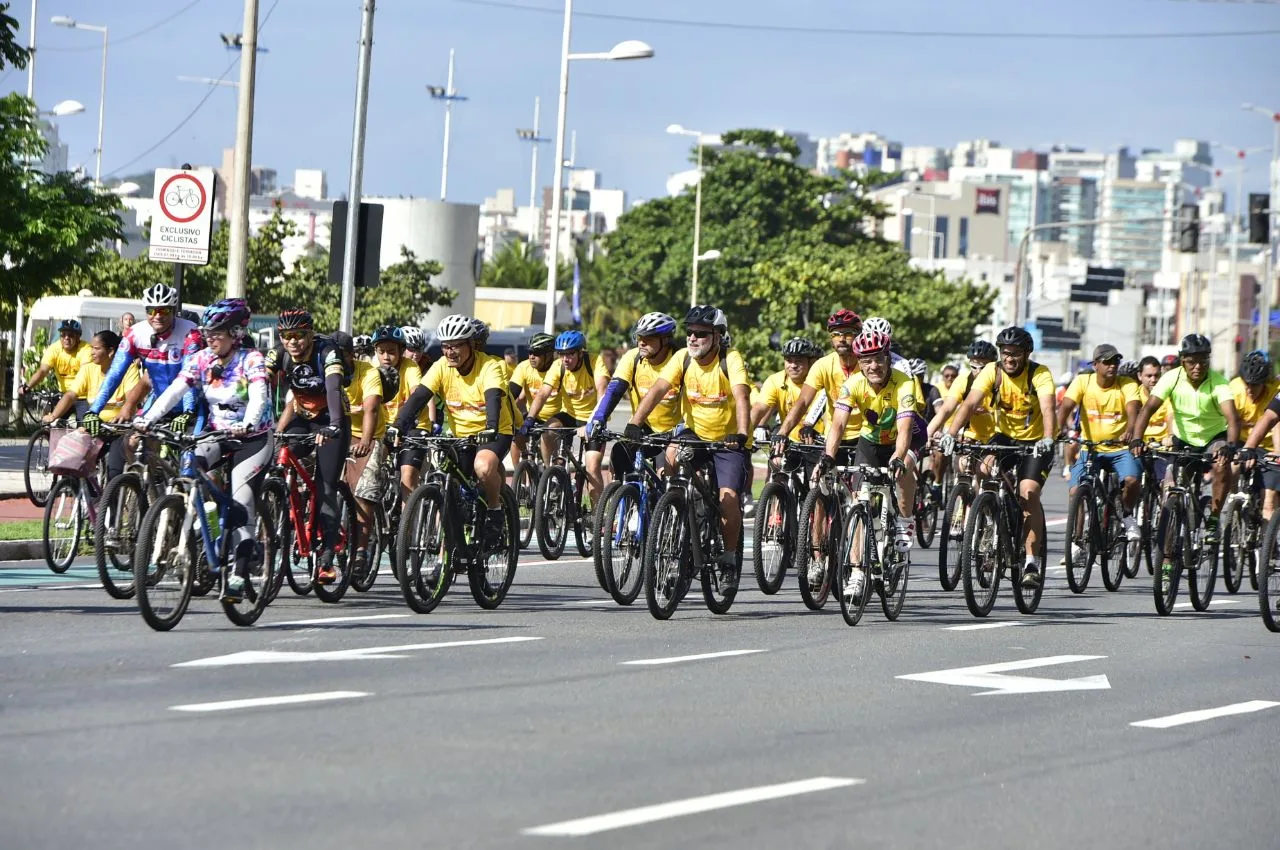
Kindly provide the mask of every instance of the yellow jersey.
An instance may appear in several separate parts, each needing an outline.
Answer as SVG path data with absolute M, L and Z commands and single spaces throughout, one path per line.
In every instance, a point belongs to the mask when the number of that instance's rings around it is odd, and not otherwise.
M 1143 436 L 1145 440 L 1159 442 L 1170 434 L 1169 419 L 1169 405 L 1166 400 L 1151 416 Z M 1145 405 L 1152 395 L 1145 385 L 1139 385 L 1140 401 Z
M 851 376 L 842 384 L 835 406 L 843 410 L 860 412 L 863 423 L 859 434 L 861 438 L 880 445 L 894 445 L 898 434 L 898 422 L 903 419 L 910 419 L 915 415 L 917 386 L 916 380 L 898 370 L 890 369 L 885 385 L 877 391 L 864 374 L 858 373 Z
M 984 396 L 974 411 L 963 433 L 964 437 L 979 443 L 988 443 L 995 433 L 995 421 L 991 411 L 988 407 L 990 397 Z M 970 374 L 958 379 L 953 382 L 947 396 L 959 404 L 964 402 L 976 379 L 976 375 Z
M 65 391 L 74 392 L 78 399 L 91 400 L 96 398 L 106 377 L 106 371 L 91 360 L 83 364 L 75 376 L 69 383 Z M 135 362 L 126 370 L 119 386 L 100 413 L 101 421 L 112 422 L 116 421 L 123 406 L 127 395 L 140 381 L 141 365 Z
M 1280 388 L 1280 379 L 1274 379 L 1266 383 L 1263 391 L 1256 402 L 1250 399 L 1247 385 L 1241 377 L 1235 377 L 1229 384 L 1241 424 L 1241 439 L 1246 439 L 1255 424 L 1261 419 L 1262 415 Z M 1274 442 L 1268 438 L 1260 444 L 1265 447 L 1276 448 Z
M 834 403 L 839 397 L 841 387 L 848 378 L 860 371 L 856 361 L 851 368 L 847 369 L 843 366 L 838 353 L 834 351 L 814 362 L 805 381 L 805 385 L 826 393 L 827 405 L 824 422 L 829 426 L 833 412 Z M 855 440 L 860 434 L 862 427 L 862 415 L 860 410 L 852 410 L 841 441 Z
M 58 384 L 59 392 L 66 393 L 83 366 L 91 362 L 89 342 L 82 340 L 72 352 L 67 352 L 59 340 L 47 346 L 40 359 L 40 365 L 49 368 L 55 376 Z M 95 396 L 78 396 L 85 400 L 92 401 Z
M 797 403 L 804 384 L 792 381 L 783 370 L 768 376 L 763 383 L 759 393 L 759 403 L 776 410 L 780 419 L 785 419 L 791 409 Z M 800 431 L 803 426 L 801 421 L 788 436 L 793 441 L 800 441 Z M 826 420 L 820 420 L 815 425 L 815 430 L 821 434 L 826 432 Z
M 640 402 L 659 378 L 663 369 L 670 361 L 675 353 L 667 346 L 664 358 L 656 364 L 641 356 L 638 349 L 631 349 L 624 353 L 617 363 L 613 378 L 624 381 L 629 385 L 628 394 L 633 411 L 637 408 Z M 681 423 L 683 418 L 679 385 L 672 384 L 668 391 L 650 414 L 646 424 L 656 433 L 665 433 L 671 431 Z
M 586 422 L 594 411 L 597 403 L 597 394 L 594 375 L 583 362 L 576 371 L 568 372 L 562 361 L 550 367 L 545 378 L 546 384 L 554 392 L 559 394 L 561 410 L 580 422 Z
M 750 389 L 751 383 L 741 354 L 735 350 L 724 352 L 705 367 L 690 357 L 685 349 L 674 353 L 661 371 L 661 378 L 679 391 L 682 398 L 681 407 L 685 425 L 700 439 L 714 441 L 722 440 L 730 434 L 742 433 L 748 423 L 738 423 L 733 387 L 740 386 Z
M 1126 447 L 1120 441 L 1129 425 L 1127 407 L 1129 403 L 1142 404 L 1138 383 L 1130 377 L 1116 377 L 1111 387 L 1105 389 L 1099 385 L 1096 374 L 1085 374 L 1076 376 L 1063 396 L 1072 400 L 1080 409 L 1081 433 L 1084 439 L 1106 444 L 1100 448 L 1104 451 L 1117 451 Z
M 997 383 L 996 369 L 1000 369 L 999 386 L 994 405 L 995 428 L 997 432 L 1019 441 L 1035 441 L 1045 437 L 1044 423 L 1039 399 L 1046 397 L 1052 400 L 1055 395 L 1055 388 L 1049 368 L 1035 363 L 1034 374 L 1030 362 L 1016 378 L 1004 372 L 998 363 L 994 362 L 984 367 L 975 379 L 970 392 L 978 392 L 984 399 L 992 399 Z
M 385 432 L 386 424 L 385 408 L 381 403 L 382 391 L 382 381 L 379 371 L 366 360 L 361 359 L 355 361 L 354 373 L 351 382 L 343 389 L 347 396 L 351 416 L 350 421 L 351 435 L 353 440 L 363 439 L 364 409 L 364 399 L 371 396 L 377 396 L 380 400 L 377 406 L 377 414 L 371 439 L 380 439 Z
M 442 358 L 433 363 L 421 380 L 421 384 L 437 397 L 444 407 L 451 432 L 458 437 L 470 436 L 485 430 L 487 422 L 485 392 L 489 390 L 500 390 L 506 399 L 510 399 L 502 368 L 503 358 L 477 352 L 470 372 L 464 375 Z M 498 434 L 513 435 L 513 420 L 510 403 L 503 402 L 500 406 Z
M 545 385 L 547 373 L 557 364 L 552 363 L 547 370 L 539 371 L 527 359 L 517 364 L 512 373 L 510 382 L 519 387 L 524 394 L 526 410 L 533 399 Z M 557 391 L 553 391 L 548 397 L 538 413 L 537 420 L 544 423 L 560 411 L 560 402 Z

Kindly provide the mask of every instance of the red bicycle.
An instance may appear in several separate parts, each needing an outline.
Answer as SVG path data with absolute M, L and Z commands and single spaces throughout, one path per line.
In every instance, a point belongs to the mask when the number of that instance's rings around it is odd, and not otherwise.
M 318 581 L 319 560 L 316 553 L 323 548 L 316 483 L 311 471 L 290 446 L 315 443 L 315 435 L 276 433 L 275 437 L 278 447 L 275 464 L 268 472 L 262 488 L 264 503 L 282 506 L 270 524 L 278 530 L 282 565 L 269 591 L 270 598 L 274 599 L 286 580 L 296 594 L 304 596 L 313 591 L 322 602 L 333 603 L 340 601 L 351 584 L 352 576 L 350 569 L 351 545 L 355 538 L 356 509 L 353 496 L 345 481 L 336 483 L 339 504 L 338 537 L 333 548 L 335 578 L 330 584 Z

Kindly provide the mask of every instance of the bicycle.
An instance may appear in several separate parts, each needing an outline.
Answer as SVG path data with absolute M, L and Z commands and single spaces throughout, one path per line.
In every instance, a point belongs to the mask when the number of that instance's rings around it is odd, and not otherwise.
M 761 591 L 768 596 L 779 592 L 789 569 L 793 569 L 798 537 L 798 504 L 805 500 L 809 492 L 807 474 L 822 453 L 822 446 L 790 445 L 782 456 L 770 458 L 770 477 L 763 487 L 757 502 L 752 548 L 756 580 Z
M 352 568 L 351 588 L 361 594 L 371 590 L 379 574 L 384 555 L 395 570 L 395 538 L 400 516 L 401 501 L 399 475 L 394 452 L 384 452 L 379 473 L 381 485 L 378 499 L 373 501 L 365 539 L 366 560 L 362 566 Z M 348 457 L 345 463 L 354 465 L 356 459 Z
M 1014 446 L 999 444 L 969 444 L 970 450 L 997 457 L 996 474 L 983 480 L 969 510 L 961 551 L 961 569 L 966 605 L 974 617 L 986 617 L 993 608 L 1002 575 L 1009 574 L 1017 609 L 1024 614 L 1035 613 L 1042 597 L 1045 581 L 1043 572 L 1047 563 L 1046 529 L 1042 521 L 1038 536 L 1038 555 L 1042 572 L 1040 580 L 1031 587 L 1024 587 L 1021 580 L 1023 557 L 1023 518 L 1015 472 L 1019 459 L 1037 452 L 1034 447 Z
M 271 495 L 275 509 L 269 516 L 273 528 L 279 536 L 282 568 L 268 589 L 269 598 L 274 599 L 286 581 L 296 595 L 305 596 L 313 590 L 320 601 L 332 604 L 343 598 L 353 579 L 350 563 L 355 535 L 355 503 L 350 490 L 343 480 L 336 483 L 338 503 L 337 529 L 333 552 L 334 581 L 325 584 L 319 581 L 320 559 L 316 556 L 324 546 L 315 478 L 290 446 L 315 443 L 317 435 L 276 432 L 274 436 L 277 447 L 275 464 L 267 471 L 261 493 Z
M 825 605 L 831 589 L 831 567 L 834 551 L 832 543 L 839 534 L 833 535 L 833 529 L 838 527 L 840 507 L 839 496 L 843 493 L 852 493 L 855 487 L 853 466 L 838 464 L 818 478 L 818 486 L 811 486 L 800 507 L 797 550 L 804 553 L 803 561 L 796 568 L 799 589 L 803 603 L 810 610 L 821 610 Z M 852 449 L 842 449 L 842 457 L 852 458 Z
M 32 390 L 23 397 L 20 409 L 26 424 L 35 424 L 35 429 L 28 439 L 24 469 L 24 485 L 28 499 L 37 507 L 44 507 L 56 478 L 48 469 L 51 425 L 43 422 L 43 417 L 52 412 L 62 394 L 48 390 Z M 61 427 L 64 423 L 56 423 Z
M 1161 496 L 1161 483 L 1155 472 L 1154 457 L 1148 452 L 1139 457 L 1143 471 L 1141 481 L 1141 494 L 1135 510 L 1143 544 L 1138 547 L 1139 558 L 1131 558 L 1125 577 L 1135 579 L 1139 570 L 1139 560 L 1146 565 L 1147 575 L 1154 575 L 1153 549 L 1149 544 L 1153 534 L 1155 522 L 1158 515 Z
M 104 442 L 81 431 L 60 431 L 57 442 L 70 441 L 68 445 L 55 448 L 51 458 L 58 473 L 45 505 L 42 527 L 43 555 L 50 570 L 57 575 L 65 573 L 81 549 L 81 543 L 93 544 L 93 531 L 97 524 L 97 503 L 101 490 L 95 467 Z
M 577 429 L 548 426 L 541 426 L 530 430 L 531 445 L 537 445 L 533 437 L 544 433 L 554 435 L 552 454 L 540 477 L 534 506 L 533 521 L 541 554 L 548 560 L 557 560 L 563 555 L 569 527 L 573 528 L 577 549 L 582 558 L 593 557 L 594 532 L 591 527 L 595 513 L 592 509 L 587 484 L 587 471 L 582 459 L 585 443 L 580 441 L 576 451 L 570 451 L 571 438 Z M 571 465 L 574 470 L 571 483 L 569 470 Z
M 545 465 L 540 450 L 540 443 L 529 438 L 527 449 L 513 472 L 512 485 L 517 505 L 520 525 L 519 545 L 522 550 L 530 546 L 535 532 L 534 518 L 539 485 Z
M 601 508 L 596 522 L 597 536 L 595 547 L 601 566 L 601 583 L 617 604 L 625 606 L 633 603 L 643 586 L 643 552 L 654 506 L 666 488 L 666 481 L 658 475 L 654 459 L 646 456 L 644 448 L 664 447 L 672 441 L 667 436 L 651 437 L 627 443 L 634 446 L 633 471 L 612 482 L 601 499 Z M 621 435 L 605 434 L 607 440 L 626 440 Z
M 937 484 L 932 470 L 921 470 L 918 474 L 913 514 L 915 519 L 915 537 L 921 548 L 926 549 L 931 548 L 937 534 L 940 516 L 944 505 L 941 486 Z
M 740 533 L 734 566 L 726 569 L 718 559 L 725 550 L 719 518 L 719 497 L 707 479 L 707 468 L 712 466 L 709 456 L 704 460 L 698 456 L 700 452 L 734 448 L 725 442 L 686 439 L 679 441 L 674 471 L 668 476 L 666 489 L 654 508 L 652 530 L 645 541 L 644 558 L 644 583 L 648 608 L 655 619 L 668 620 L 687 592 L 695 575 L 700 578 L 704 600 L 709 611 L 717 615 L 727 613 L 736 597 L 740 579 L 744 535 Z
M 405 503 L 398 528 L 395 553 L 402 596 L 411 610 L 424 615 L 436 609 L 457 574 L 466 574 L 473 598 L 480 607 L 491 610 L 502 604 L 513 582 L 518 562 L 518 515 L 513 490 L 504 482 L 499 495 L 505 522 L 500 538 L 487 546 L 483 539 L 488 505 L 469 464 L 464 466 L 459 451 L 480 446 L 477 437 L 435 437 L 406 435 L 401 441 L 409 447 L 425 449 L 433 467 Z
M 1259 586 L 1257 571 L 1257 554 L 1264 524 L 1260 509 L 1261 482 L 1259 464 L 1255 463 L 1241 469 L 1235 491 L 1228 496 L 1221 512 L 1222 572 L 1225 586 L 1229 593 L 1236 594 L 1243 583 L 1244 575 L 1248 573 L 1252 589 L 1257 590 Z
M 1203 453 L 1171 450 L 1158 450 L 1157 454 L 1168 459 L 1173 466 L 1174 482 L 1166 491 L 1159 511 L 1156 534 L 1152 544 L 1158 548 L 1151 556 L 1159 555 L 1162 563 L 1153 576 L 1153 593 L 1156 610 L 1162 617 L 1172 613 L 1182 574 L 1187 573 L 1189 594 L 1195 611 L 1204 611 L 1211 601 L 1217 574 L 1217 546 L 1204 546 L 1204 510 L 1208 497 L 1201 494 L 1202 477 L 1214 460 Z
M 226 598 L 225 581 L 232 568 L 233 553 L 229 549 L 229 535 L 224 532 L 229 511 L 236 504 L 228 485 L 222 485 L 197 461 L 196 446 L 213 441 L 224 443 L 222 467 L 240 441 L 225 432 L 214 432 L 194 437 L 153 425 L 147 431 L 180 452 L 180 474 L 171 482 L 169 491 L 150 506 L 144 516 L 134 554 L 136 599 L 144 621 L 156 631 L 172 630 L 188 610 L 202 556 L 218 592 L 224 613 L 235 626 L 250 626 L 258 620 L 271 598 L 269 590 L 274 581 L 275 560 L 279 552 L 278 519 L 284 510 L 279 489 L 264 487 L 257 496 L 257 519 L 252 536 L 262 548 L 262 565 L 246 571 L 242 603 Z M 216 513 L 211 517 L 206 505 L 210 502 L 216 503 Z
M 1104 585 L 1108 591 L 1115 592 L 1128 572 L 1130 561 L 1138 561 L 1141 545 L 1139 541 L 1129 542 L 1123 526 L 1124 509 L 1122 497 L 1122 482 L 1110 466 L 1100 470 L 1097 459 L 1099 442 L 1071 437 L 1068 441 L 1079 444 L 1086 455 L 1084 471 L 1075 493 L 1069 500 L 1065 547 L 1067 580 L 1072 593 L 1079 594 L 1086 590 L 1095 562 L 1099 563 Z M 1075 548 L 1078 544 L 1082 548 L 1083 559 L 1076 557 Z
M 1260 614 L 1267 629 L 1272 632 L 1280 632 L 1280 544 L 1280 511 L 1276 511 L 1267 522 L 1261 536 L 1260 558 L 1258 568 L 1257 589 Z M 1276 455 L 1272 455 L 1258 462 L 1273 470 L 1280 469 L 1280 459 Z
M 982 461 L 980 449 L 974 449 L 972 443 L 956 443 L 948 472 L 951 482 L 948 487 L 941 519 L 938 554 L 939 581 L 945 591 L 954 591 L 961 581 L 961 557 L 965 524 L 974 499 L 976 495 L 975 484 Z
M 886 619 L 896 622 L 903 608 L 910 569 L 909 554 L 896 551 L 892 532 L 899 514 L 894 473 L 906 474 L 901 462 L 895 462 L 892 469 L 860 464 L 850 469 L 861 481 L 856 497 L 842 481 L 839 485 L 843 490 L 838 497 L 842 512 L 837 541 L 833 549 L 837 559 L 832 568 L 836 574 L 836 585 L 842 617 L 848 626 L 858 625 L 872 592 L 878 593 Z M 855 597 L 849 587 L 857 571 L 861 592 Z

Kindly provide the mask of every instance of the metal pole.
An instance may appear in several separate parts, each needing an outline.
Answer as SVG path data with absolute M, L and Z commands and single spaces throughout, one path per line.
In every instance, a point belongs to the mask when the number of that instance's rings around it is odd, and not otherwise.
M 1260 320 L 1257 332 L 1258 348 L 1270 352 L 1270 317 L 1275 287 L 1276 255 L 1277 248 L 1280 244 L 1280 227 L 1278 227 L 1280 212 L 1280 116 L 1273 116 L 1273 140 L 1272 159 L 1270 165 L 1270 192 L 1268 216 L 1269 237 L 1264 268 L 1264 280 L 1260 293 Z
M 538 157 L 540 108 L 540 97 L 536 96 L 534 110 L 530 187 L 530 204 L 533 221 L 530 228 L 531 238 L 531 245 L 541 245 L 542 225 L 537 198 Z
M 449 54 L 449 63 L 446 86 L 443 151 L 440 195 L 441 201 L 445 201 L 447 196 L 449 154 L 450 148 L 452 98 L 455 93 L 454 85 L 455 63 L 455 51 L 451 48 Z
M 548 276 L 546 296 L 546 312 L 543 329 L 548 333 L 554 331 L 557 278 L 561 228 L 560 221 L 562 206 L 562 188 L 569 74 L 569 59 L 571 36 L 572 0 L 565 0 L 561 55 L 557 118 L 557 127 L 554 156 L 554 166 L 551 223 L 553 229 L 551 237 L 551 249 L 548 253 Z
M 700 227 L 703 169 L 703 148 L 702 135 L 699 133 L 698 140 L 697 183 L 695 193 L 695 221 L 693 243 L 693 260 L 691 298 L 691 306 L 696 306 L 698 302 L 698 292 L 700 245 Z
M 32 0 L 28 44 L 29 54 L 27 72 L 27 85 L 26 98 L 34 100 L 34 86 L 36 55 L 36 29 L 38 17 L 38 0 Z
M 233 177 L 228 205 L 230 230 L 229 237 L 226 296 L 233 298 L 247 298 L 247 263 L 249 206 L 258 22 L 258 0 L 245 0 L 240 59 L 240 75 Z
M 95 174 L 95 184 L 101 187 L 101 172 L 103 148 L 103 142 L 105 107 L 106 80 L 108 49 L 108 30 L 106 26 L 102 27 L 103 45 L 100 90 L 100 98 L 98 122 Z
M 339 329 L 348 333 L 352 331 L 354 319 L 355 281 L 356 273 L 363 163 L 374 16 L 376 0 L 364 0 L 357 75 L 357 84 L 346 226 Z
M 1240 224 L 1242 205 L 1244 162 L 1244 152 L 1240 151 L 1237 155 L 1237 177 L 1234 204 L 1235 210 L 1231 229 L 1232 237 L 1230 252 L 1229 291 L 1239 291 L 1238 259 L 1240 236 Z

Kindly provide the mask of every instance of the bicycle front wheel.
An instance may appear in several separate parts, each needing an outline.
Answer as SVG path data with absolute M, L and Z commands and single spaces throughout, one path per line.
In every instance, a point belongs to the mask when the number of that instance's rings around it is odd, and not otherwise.
M 957 484 L 951 488 L 942 516 L 942 523 L 938 554 L 939 581 L 945 591 L 954 591 L 961 579 L 961 559 L 965 522 L 973 497 L 973 490 L 966 484 Z
M 837 539 L 833 546 L 834 569 L 836 574 L 836 589 L 842 617 L 848 626 L 855 626 L 859 623 L 869 599 L 873 592 L 872 569 L 876 560 L 876 546 L 870 518 L 865 506 L 860 504 L 853 508 L 846 523 L 841 524 Z
M 780 590 L 795 550 L 796 524 L 793 498 L 786 486 L 775 481 L 769 481 L 762 489 L 756 510 L 752 549 L 755 574 L 759 588 L 765 595 L 774 595 Z
M 632 604 L 642 588 L 643 580 L 644 539 L 641 532 L 640 491 L 636 484 L 628 482 L 613 489 L 602 510 L 599 541 L 600 556 L 603 565 L 606 588 L 616 603 L 623 606 Z
M 1153 578 L 1153 595 L 1157 612 L 1162 616 L 1167 616 L 1172 612 L 1183 567 L 1185 518 L 1183 514 L 1181 500 L 1175 498 L 1167 501 L 1162 507 L 1158 518 L 1156 544 L 1159 560 Z
M 1001 539 L 997 516 L 998 502 L 995 492 L 983 492 L 978 494 L 970 508 L 961 552 L 960 565 L 966 604 L 974 617 L 986 617 L 992 609 L 997 595 L 1001 569 L 1001 548 L 1004 544 Z
M 1041 568 L 1040 580 L 1029 587 L 1024 585 L 1020 580 L 1011 582 L 1015 604 L 1021 614 L 1034 614 L 1041 600 L 1046 582 L 1045 575 L 1045 568 L 1047 564 L 1047 550 L 1046 527 L 1043 523 L 1039 526 L 1037 538 L 1038 543 L 1036 551 Z
M 184 551 L 179 546 L 183 527 L 195 520 L 187 515 L 186 496 L 180 493 L 170 493 L 151 505 L 143 519 L 133 559 L 135 574 L 136 599 L 142 616 L 149 626 L 158 631 L 168 631 L 178 624 L 187 609 L 192 593 L 196 561 L 196 539 L 200 535 L 194 527 L 188 535 L 188 544 Z
M 545 469 L 541 477 L 535 506 L 534 521 L 540 552 L 546 560 L 558 560 L 563 553 L 573 510 L 573 492 L 567 472 L 558 466 Z
M 519 546 L 523 549 L 528 548 L 533 538 L 535 529 L 534 517 L 538 485 L 537 467 L 530 461 L 522 460 L 514 472 L 512 482 L 516 500 L 520 526 Z
M 443 598 L 452 579 L 452 570 L 444 533 L 445 496 L 436 486 L 428 484 L 421 486 L 411 494 L 402 511 L 395 550 L 395 555 L 402 594 L 409 608 L 419 614 L 431 613 Z
M 579 556 L 583 558 L 593 558 L 594 554 L 595 533 L 594 526 L 595 511 L 591 503 L 589 488 L 585 475 L 579 473 L 575 479 L 575 497 L 573 517 L 573 526 L 576 544 Z
M 1277 511 L 1268 522 L 1263 533 L 1260 561 L 1258 571 L 1258 598 L 1260 613 L 1265 626 L 1272 632 L 1280 632 L 1280 511 Z
M 80 479 L 62 476 L 53 487 L 46 502 L 43 524 L 43 547 L 45 560 L 50 570 L 56 574 L 66 573 L 79 550 L 85 519 L 79 495 L 82 484 Z
M 482 557 L 471 563 L 468 570 L 468 578 L 473 597 L 479 606 L 487 610 L 495 609 L 502 604 L 514 580 L 520 549 L 518 543 L 519 525 L 518 512 L 514 494 L 510 487 L 503 485 L 501 495 L 504 524 L 500 541 L 492 547 L 484 547 Z
M 1253 553 L 1247 541 L 1247 530 L 1241 503 L 1232 496 L 1227 502 L 1221 516 L 1222 555 L 1224 584 L 1227 591 L 1232 594 L 1237 594 L 1242 584 L 1247 564 Z
M 372 504 L 369 509 L 365 531 L 365 548 L 366 557 L 363 564 L 353 564 L 351 588 L 360 593 L 366 593 L 372 588 L 376 580 L 382 558 L 388 547 L 386 521 L 381 504 Z
M 337 485 L 338 511 L 337 528 L 337 538 L 333 553 L 334 581 L 324 584 L 318 581 L 314 582 L 314 588 L 317 598 L 323 602 L 332 604 L 340 601 L 350 587 L 352 576 L 351 564 L 354 552 L 356 514 L 354 499 L 346 482 L 340 481 Z
M 813 487 L 807 495 L 801 507 L 797 543 L 796 570 L 802 601 L 809 610 L 819 610 L 825 606 L 831 587 L 832 535 L 834 529 L 838 529 L 838 504 L 833 497 L 823 495 L 819 487 Z
M 132 566 L 132 559 L 142 518 L 146 514 L 147 500 L 139 477 L 133 473 L 123 473 L 109 482 L 98 501 L 94 535 L 95 560 L 98 574 L 108 595 L 116 599 L 132 599 L 135 593 Z
M 1099 528 L 1100 560 L 1100 570 L 1105 588 L 1111 593 L 1118 590 L 1126 573 L 1129 545 L 1123 527 L 1123 507 L 1119 490 L 1112 493 L 1110 500 L 1103 508 L 1103 519 Z
M 592 519 L 592 530 L 593 536 L 592 553 L 598 585 L 607 593 L 611 594 L 606 559 L 603 552 L 608 531 L 612 527 L 607 510 L 613 495 L 623 486 L 623 482 L 615 479 L 604 486 Z
M 1073 593 L 1080 594 L 1086 590 L 1098 553 L 1099 531 L 1096 520 L 1097 516 L 1092 488 L 1088 483 L 1082 483 L 1069 501 L 1065 546 L 1067 584 Z
M 940 506 L 933 496 L 934 477 L 932 470 L 927 470 L 922 474 L 918 485 L 917 508 L 915 515 L 916 538 L 921 548 L 927 549 L 932 547 L 938 528 L 940 515 Z
M 692 559 L 690 526 L 688 520 L 688 508 L 683 490 L 672 489 L 663 494 L 654 509 L 652 517 L 653 523 L 646 540 L 644 555 L 644 582 L 646 598 L 651 615 L 658 620 L 668 620 L 678 606 L 688 586 Z
M 45 507 L 55 476 L 48 471 L 49 449 L 49 426 L 42 426 L 31 435 L 28 441 L 24 471 L 24 484 L 28 498 L 35 507 Z
M 743 529 L 740 524 L 738 545 L 733 566 L 726 566 L 718 559 L 704 560 L 700 575 L 704 602 L 711 613 L 721 615 L 729 611 L 736 596 L 740 581 L 743 546 Z M 709 516 L 716 517 L 715 513 L 709 505 Z M 714 532 L 718 537 L 720 533 L 718 526 Z M 711 521 L 718 523 L 718 517 Z
M 237 605 L 225 600 L 221 601 L 224 613 L 233 624 L 244 627 L 252 626 L 260 617 L 272 598 L 269 589 L 275 585 L 275 572 L 279 556 L 278 536 L 271 521 L 281 511 L 280 492 L 273 488 L 263 490 L 257 497 L 254 541 L 262 550 L 262 562 L 248 566 L 244 578 L 243 598 Z M 223 574 L 227 575 L 235 564 L 223 564 Z
M 1189 522 L 1184 537 L 1187 542 L 1187 550 L 1194 558 L 1194 566 L 1187 571 L 1188 591 L 1193 608 L 1198 612 L 1206 611 L 1212 599 L 1217 580 L 1219 541 L 1210 545 L 1205 542 L 1207 531 L 1204 524 L 1208 515 L 1208 498 L 1205 496 L 1196 517 L 1196 524 L 1193 528 Z M 1194 532 L 1200 530 L 1198 542 Z

